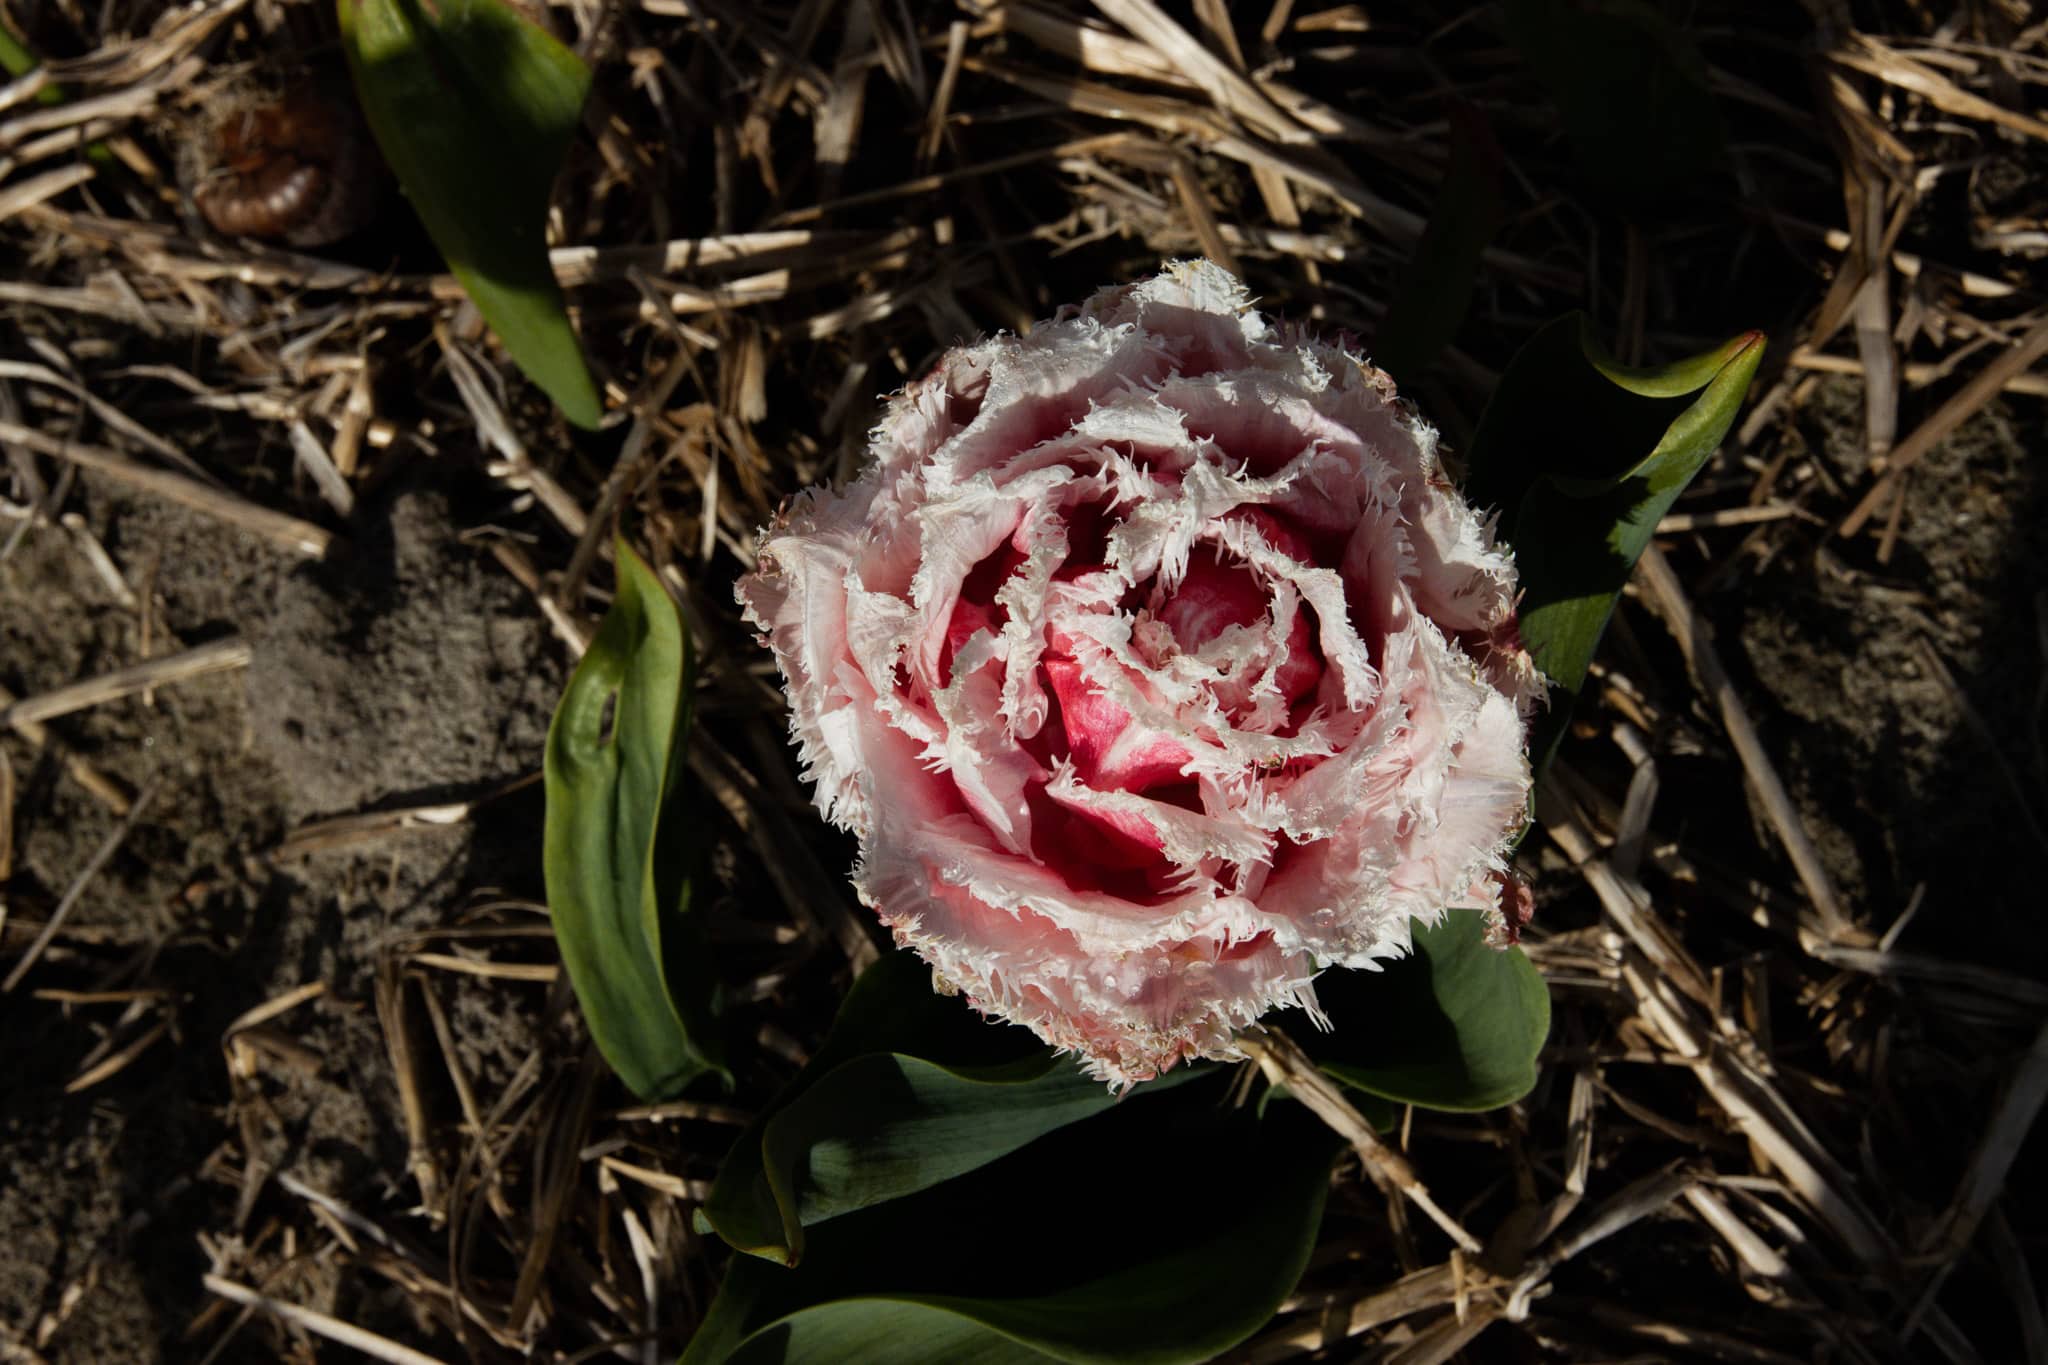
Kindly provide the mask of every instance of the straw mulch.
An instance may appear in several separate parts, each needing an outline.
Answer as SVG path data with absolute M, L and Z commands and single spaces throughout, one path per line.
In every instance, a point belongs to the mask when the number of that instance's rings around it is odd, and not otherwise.
M 1564 309 L 1587 309 L 1626 359 L 1671 359 L 1760 326 L 1772 347 L 1746 414 L 1638 574 L 1522 861 L 1542 905 L 1528 949 L 1551 983 L 1557 1016 L 1540 1088 L 1508 1112 L 1413 1116 L 1393 1135 L 1439 1206 L 1487 1247 L 1471 1256 L 1351 1160 L 1298 1294 L 1234 1359 L 2048 1360 L 2025 1142 L 2048 1085 L 2048 996 L 2033 915 L 2045 838 L 2038 470 L 2048 324 L 2040 278 L 2048 27 L 2016 0 L 1945 6 L 1733 3 L 1692 13 L 1730 155 L 1648 211 L 1614 198 L 1560 135 L 1555 109 L 1484 7 L 1021 0 L 563 3 L 546 17 L 596 68 L 596 87 L 550 218 L 555 260 L 614 415 L 604 433 L 571 433 L 508 365 L 395 198 L 336 253 L 223 238 L 191 209 L 193 151 L 228 100 L 335 65 L 329 12 L 275 1 L 55 3 L 9 11 L 53 66 L 0 89 L 0 554 L 46 553 L 99 593 L 113 643 L 86 673 L 140 667 L 121 684 L 7 716 L 0 779 L 0 1028 L 38 1045 L 0 1101 L 10 1153 L 105 1122 L 149 1130 L 152 1071 L 187 1077 L 199 1106 L 165 1129 L 154 1186 L 128 1182 L 91 1245 L 72 1244 L 0 1322 L 0 1360 L 88 1359 L 118 1285 L 140 1278 L 155 1315 L 126 1346 L 179 1358 L 671 1359 L 713 1296 L 725 1255 L 689 1222 L 736 1127 L 798 1067 L 871 942 L 843 881 L 848 851 L 811 814 L 783 745 L 780 694 L 729 599 L 758 529 L 791 491 L 853 470 L 878 402 L 956 340 L 1030 321 L 1165 257 L 1204 254 L 1243 274 L 1265 307 L 1371 339 L 1430 219 L 1460 120 L 1482 118 L 1499 147 L 1503 218 L 1454 344 L 1403 387 L 1458 445 L 1519 342 Z M 612 528 L 623 525 L 679 593 L 706 663 L 694 770 L 715 798 L 707 901 L 758 1043 L 732 1097 L 635 1108 L 582 1037 L 537 906 L 536 745 L 489 782 L 441 791 L 434 771 L 356 809 L 199 854 L 145 755 L 90 728 L 93 709 L 222 688 L 264 660 L 231 629 L 178 639 L 151 605 L 159 566 L 203 577 L 208 534 L 304 575 L 377 544 L 394 496 L 426 481 L 456 559 L 532 622 L 533 668 L 554 688 L 605 608 Z M 387 846 L 491 823 L 519 831 L 414 898 L 402 927 L 221 983 L 183 966 L 195 941 L 230 963 L 275 926 L 206 908 L 282 868 L 316 894 L 373 896 Z M 188 890 L 173 923 L 92 880 L 137 841 Z M 367 1134 L 343 1159 L 291 1138 L 290 1098 L 313 1084 Z M 54 820 L 96 820 L 66 873 L 15 861 Z M 161 502 L 202 532 L 159 546 L 107 518 Z M 0 683 L 44 698 L 64 684 L 11 635 Z M 414 578 L 381 610 L 432 609 L 437 584 Z M 32 584 L 0 612 L 41 620 Z M 483 1036 L 517 1040 L 491 1071 Z

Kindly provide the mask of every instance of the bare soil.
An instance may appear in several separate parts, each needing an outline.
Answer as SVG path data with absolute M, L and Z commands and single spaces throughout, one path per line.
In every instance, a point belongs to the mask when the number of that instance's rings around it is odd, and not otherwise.
M 2048 433 L 2039 403 L 2005 402 L 1988 406 L 1919 466 L 1891 564 L 1877 564 L 1868 554 L 1781 555 L 1749 585 L 1714 600 L 1715 614 L 1728 622 L 1751 669 L 1750 687 L 1772 721 L 1768 732 L 1834 876 L 1879 926 L 1924 894 L 1920 910 L 1900 942 L 2033 972 L 2048 961 L 2042 937 L 2017 909 L 2037 895 L 2042 833 L 2029 822 L 2048 791 L 2042 702 L 2048 675 L 2048 492 L 2040 458 Z M 1800 430 L 1836 479 L 1853 486 L 1867 468 L 1858 386 L 1836 381 L 1820 389 Z M 1982 730 L 1965 719 L 1965 705 L 1981 719 Z
M 196 1234 L 261 1239 L 267 1208 L 242 1206 L 243 1182 L 212 1156 L 251 1108 L 264 1171 L 404 1206 L 378 1173 L 405 1170 L 408 1144 L 372 991 L 377 965 L 406 931 L 458 922 L 480 898 L 539 897 L 537 788 L 486 803 L 476 819 L 281 860 L 275 853 L 286 831 L 325 815 L 464 800 L 536 771 L 563 668 L 527 598 L 459 537 L 462 528 L 434 471 L 361 510 L 349 560 L 311 568 L 260 542 L 163 503 L 92 497 L 87 523 L 135 582 L 153 564 L 157 646 L 240 631 L 256 649 L 247 673 L 196 680 L 76 716 L 62 730 L 75 751 L 135 790 L 155 779 L 155 797 L 71 914 L 69 940 L 46 955 L 33 990 L 90 990 L 143 976 L 172 1032 L 104 1083 L 70 1095 L 64 1089 L 125 1010 L 123 1002 L 50 1008 L 25 989 L 4 1001 L 6 1095 L 0 1130 L 0 1319 L 32 1327 L 48 1357 L 67 1360 L 183 1358 L 182 1333 L 204 1301 Z M 39 527 L 0 568 L 0 610 L 10 690 L 26 695 L 139 657 L 138 617 L 112 600 L 64 530 Z M 19 785 L 13 913 L 40 920 L 117 822 L 54 759 L 12 740 Z M 457 977 L 448 1004 L 455 1045 L 478 1087 L 501 1084 L 532 1044 L 530 1016 L 495 1008 Z M 220 1045 L 236 1016 L 308 981 L 327 990 L 288 1018 L 290 1055 L 237 1096 Z M 327 1310 L 384 1317 L 370 1286 L 327 1283 L 315 1297 Z

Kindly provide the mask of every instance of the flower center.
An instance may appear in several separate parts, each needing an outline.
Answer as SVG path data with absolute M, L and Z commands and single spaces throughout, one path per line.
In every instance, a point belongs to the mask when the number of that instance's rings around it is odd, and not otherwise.
M 1186 575 L 1178 589 L 1154 613 L 1171 631 L 1182 652 L 1198 653 L 1231 626 L 1252 626 L 1266 615 L 1268 598 L 1248 566 L 1222 564 L 1213 550 L 1203 545 L 1191 553 Z
M 1159 667 L 1175 653 L 1194 656 L 1220 671 L 1211 693 L 1235 723 L 1249 719 L 1262 694 L 1281 703 L 1271 722 L 1280 723 L 1289 709 L 1315 689 L 1324 668 L 1313 634 L 1310 609 L 1296 599 L 1284 607 L 1275 587 L 1265 584 L 1249 565 L 1228 563 L 1210 546 L 1198 546 L 1191 554 L 1185 578 L 1136 631 L 1138 649 Z

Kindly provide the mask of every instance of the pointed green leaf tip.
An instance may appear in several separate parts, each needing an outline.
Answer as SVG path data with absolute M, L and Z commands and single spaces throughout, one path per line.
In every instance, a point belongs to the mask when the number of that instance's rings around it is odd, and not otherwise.
M 1573 313 L 1548 324 L 1520 352 L 1501 379 L 1472 444 L 1466 492 L 1476 504 L 1500 510 L 1500 533 L 1514 550 L 1522 596 L 1519 612 L 1522 639 L 1552 686 L 1549 706 L 1532 730 L 1531 759 L 1540 775 L 1563 732 L 1597 646 L 1626 582 L 1663 516 L 1724 439 L 1745 397 L 1765 350 L 1763 333 L 1748 331 L 1701 355 L 1659 368 L 1623 367 L 1596 342 L 1584 315 Z
M 518 366 L 552 398 L 572 424 L 596 428 L 603 408 L 550 266 L 544 232 L 550 191 L 579 120 L 591 73 L 575 54 L 501 0 L 337 0 L 342 39 L 362 106 L 380 148 L 451 269 Z
M 559 948 L 594 1039 L 606 1059 L 636 1094 L 651 1101 L 666 1098 L 720 1060 L 712 1010 L 712 980 L 690 913 L 690 832 L 685 756 L 693 672 L 686 634 L 673 602 L 648 566 L 621 541 L 617 544 L 618 582 L 614 603 L 569 683 L 550 729 L 545 759 L 546 811 L 543 854 L 549 906 Z

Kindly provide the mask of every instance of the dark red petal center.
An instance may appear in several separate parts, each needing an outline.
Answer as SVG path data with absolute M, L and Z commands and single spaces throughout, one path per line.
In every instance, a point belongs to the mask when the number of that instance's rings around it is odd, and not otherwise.
M 1135 724 L 1129 712 L 1084 676 L 1080 664 L 1068 657 L 1047 655 L 1041 667 L 1056 696 L 1071 758 L 1083 783 L 1097 790 L 1143 791 L 1156 786 L 1182 781 L 1182 769 L 1192 756 L 1179 743 Z

